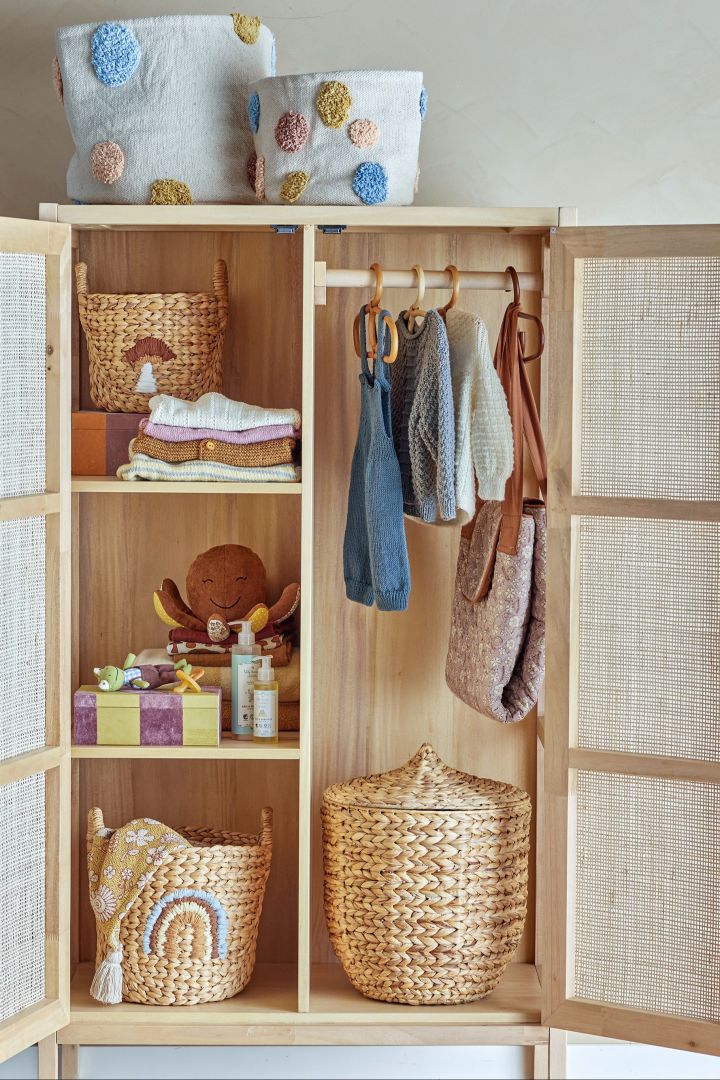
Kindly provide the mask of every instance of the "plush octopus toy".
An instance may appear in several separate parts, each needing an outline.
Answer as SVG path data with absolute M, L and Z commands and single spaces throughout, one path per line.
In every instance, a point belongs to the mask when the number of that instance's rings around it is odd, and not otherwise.
M 169 627 L 206 632 L 213 642 L 221 643 L 237 630 L 240 621 L 249 621 L 253 631 L 257 634 L 271 624 L 281 624 L 291 617 L 299 604 L 300 586 L 296 583 L 288 584 L 274 603 L 268 605 L 266 572 L 263 562 L 255 552 L 245 546 L 227 544 L 214 547 L 196 557 L 190 566 L 186 578 L 186 590 L 189 603 L 185 603 L 175 582 L 165 578 L 161 588 L 154 593 L 155 612 Z

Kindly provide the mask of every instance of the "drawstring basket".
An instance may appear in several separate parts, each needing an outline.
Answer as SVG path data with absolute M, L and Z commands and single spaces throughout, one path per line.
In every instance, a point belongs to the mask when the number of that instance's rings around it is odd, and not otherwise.
M 80 262 L 75 267 L 79 315 L 87 340 L 91 399 L 98 407 L 110 411 L 132 413 L 149 413 L 149 399 L 156 393 L 166 393 L 191 401 L 208 392 L 221 390 L 223 377 L 222 356 L 228 313 L 228 286 L 227 265 L 218 259 L 214 266 L 212 292 L 124 294 L 88 293 L 87 264 Z
M 258 928 L 272 853 L 272 808 L 262 809 L 261 832 L 256 836 L 209 829 L 184 827 L 177 830 L 192 846 L 178 849 L 142 889 L 120 922 L 119 941 L 121 949 L 122 997 L 125 1001 L 158 1005 L 189 1005 L 220 1001 L 240 993 L 250 980 L 254 966 Z M 102 811 L 94 807 L 88 814 L 88 848 L 99 839 L 109 845 L 114 831 L 104 827 Z M 225 914 L 209 931 L 206 920 L 194 916 L 192 902 L 195 895 Z M 163 927 L 163 919 L 171 920 L 173 899 L 180 895 L 188 901 L 186 914 Z M 98 966 L 105 957 L 105 940 L 98 930 Z M 156 932 L 148 935 L 148 927 L 154 927 Z

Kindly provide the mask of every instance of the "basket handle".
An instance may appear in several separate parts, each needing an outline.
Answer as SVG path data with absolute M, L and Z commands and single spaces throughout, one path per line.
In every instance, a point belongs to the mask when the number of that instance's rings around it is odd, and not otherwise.
M 88 811 L 87 832 L 87 840 L 90 844 L 95 837 L 104 830 L 105 826 L 102 810 L 98 807 L 93 807 Z
M 261 812 L 261 832 L 260 836 L 261 846 L 272 846 L 272 833 L 273 811 L 271 807 L 264 807 Z
M 213 275 L 213 287 L 218 309 L 218 324 L 220 332 L 224 334 L 227 324 L 229 299 L 228 294 L 228 274 L 226 262 L 222 259 L 218 259 L 214 264 Z
M 78 262 L 75 266 L 75 275 L 77 291 L 78 295 L 87 295 L 88 291 L 87 268 L 87 264 L 84 262 Z

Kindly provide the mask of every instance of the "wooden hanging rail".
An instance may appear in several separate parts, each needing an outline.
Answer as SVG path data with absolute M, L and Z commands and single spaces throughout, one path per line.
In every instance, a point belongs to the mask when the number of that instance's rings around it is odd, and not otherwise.
M 326 304 L 325 288 L 350 288 L 367 289 L 375 287 L 375 275 L 370 269 L 328 268 L 326 262 L 315 261 L 315 304 Z M 504 271 L 467 271 L 459 270 L 460 289 L 512 291 L 512 281 L 509 274 Z M 387 269 L 383 268 L 383 284 L 385 288 L 417 288 L 417 273 L 412 269 Z M 425 288 L 447 290 L 452 288 L 453 282 L 450 271 L 445 270 L 424 270 Z M 522 293 L 543 291 L 542 273 L 518 273 Z

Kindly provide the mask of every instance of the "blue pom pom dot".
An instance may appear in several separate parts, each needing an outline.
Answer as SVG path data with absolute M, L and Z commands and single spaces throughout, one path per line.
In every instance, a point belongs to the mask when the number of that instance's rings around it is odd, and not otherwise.
M 248 99 L 247 108 L 247 113 L 250 127 L 253 134 L 258 133 L 260 118 L 260 102 L 258 92 L 253 92 Z
M 364 162 L 356 169 L 352 183 L 353 191 L 366 205 L 376 205 L 386 201 L 388 194 L 388 179 L 386 171 L 381 164 L 373 162 Z
M 424 85 L 421 89 L 419 101 L 419 110 L 420 114 L 421 122 L 424 121 L 426 115 L 427 109 L 427 93 Z
M 139 43 L 131 30 L 120 22 L 105 22 L 100 25 L 93 34 L 91 44 L 91 62 L 99 80 L 109 87 L 120 87 L 129 80 L 139 65 L 141 54 Z

